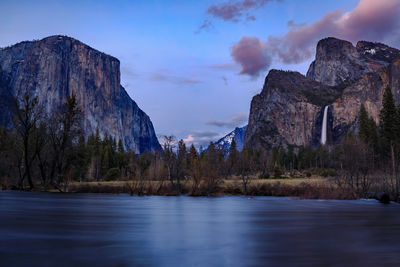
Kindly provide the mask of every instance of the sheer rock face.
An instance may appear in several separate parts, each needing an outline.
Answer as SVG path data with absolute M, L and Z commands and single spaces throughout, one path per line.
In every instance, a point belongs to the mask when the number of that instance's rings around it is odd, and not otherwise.
M 382 107 L 382 101 L 384 90 L 388 85 L 392 90 L 396 104 L 400 104 L 400 57 L 386 67 L 381 69 L 376 72 L 372 72 L 364 75 L 356 82 L 347 87 L 343 92 L 342 96 L 335 101 L 332 105 L 333 115 L 333 134 L 339 136 L 341 135 L 341 129 L 347 129 L 357 133 L 357 122 L 361 104 L 364 104 L 367 111 L 377 124 L 379 123 L 379 114 Z
M 306 77 L 298 73 L 271 70 L 266 78 L 262 92 L 254 97 L 251 104 L 248 126 L 245 137 L 245 145 L 255 148 L 260 147 L 264 148 L 309 145 L 317 146 L 320 141 L 323 112 L 324 106 L 329 106 L 328 113 L 328 144 L 338 143 L 348 131 L 357 132 L 357 123 L 359 110 L 362 103 L 378 124 L 383 93 L 387 85 L 391 87 L 397 104 L 400 103 L 400 51 L 382 44 L 362 41 L 358 42 L 356 48 L 349 42 L 332 38 L 327 38 L 318 42 L 316 60 L 312 63 Z
M 129 96 L 125 90 L 120 84 L 120 63 L 118 59 L 100 52 L 72 38 L 64 36 L 52 36 L 39 41 L 23 42 L 0 50 L 0 79 L 1 91 L 0 112 L 11 112 L 5 103 L 10 97 L 21 98 L 28 92 L 31 96 L 38 96 L 40 102 L 48 113 L 58 108 L 65 102 L 68 95 L 76 94 L 79 108 L 83 111 L 83 125 L 86 135 L 93 134 L 98 127 L 101 136 L 107 134 L 123 141 L 126 149 L 130 149 L 136 153 L 161 149 L 154 131 L 153 125 L 148 117 Z M 12 127 L 11 117 L 0 116 L 0 122 L 3 126 Z
M 262 92 L 253 98 L 250 111 L 249 122 L 245 136 L 245 145 L 255 148 L 287 147 L 289 145 L 301 146 L 300 145 L 317 143 L 320 138 L 320 125 L 322 124 L 323 108 L 326 104 L 334 101 L 340 94 L 342 89 L 338 87 L 331 87 L 312 80 L 296 72 L 290 72 L 271 70 L 266 78 Z

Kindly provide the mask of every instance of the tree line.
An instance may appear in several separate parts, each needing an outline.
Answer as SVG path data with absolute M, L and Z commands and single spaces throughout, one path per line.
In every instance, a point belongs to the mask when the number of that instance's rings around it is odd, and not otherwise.
M 161 186 L 167 185 L 177 193 L 210 194 L 217 192 L 221 183 L 227 179 L 234 179 L 241 185 L 241 193 L 247 194 L 249 186 L 254 179 L 268 179 L 286 177 L 308 177 L 312 175 L 327 176 L 340 188 L 350 189 L 360 196 L 366 197 L 371 190 L 385 191 L 396 197 L 399 195 L 400 123 L 400 107 L 396 105 L 389 86 L 384 92 L 379 127 L 361 104 L 358 119 L 358 133 L 348 133 L 340 144 L 314 148 L 310 146 L 278 148 L 267 150 L 245 147 L 242 151 L 238 151 L 234 140 L 227 156 L 211 142 L 206 150 L 196 149 L 194 145 L 187 147 L 183 140 L 177 140 L 172 136 L 164 136 L 163 151 L 155 152 L 148 152 L 138 155 L 131 151 L 125 151 L 122 140 L 117 140 L 109 135 L 101 136 L 98 130 L 86 139 L 82 127 L 82 112 L 78 107 L 75 95 L 70 96 L 60 108 L 47 115 L 37 98 L 28 95 L 16 102 L 14 126 L 11 130 L 0 129 L 0 177 L 3 187 L 22 189 L 40 188 L 67 191 L 71 182 L 108 181 L 135 181 L 135 187 L 149 181 L 156 181 Z

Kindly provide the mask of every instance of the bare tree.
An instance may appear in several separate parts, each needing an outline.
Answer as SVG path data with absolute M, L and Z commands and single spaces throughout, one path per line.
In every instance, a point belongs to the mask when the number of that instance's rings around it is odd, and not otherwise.
M 32 168 L 32 165 L 36 157 L 36 154 L 33 148 L 34 144 L 34 140 L 35 134 L 37 130 L 37 126 L 41 118 L 41 109 L 37 97 L 32 97 L 27 93 L 20 101 L 16 102 L 16 114 L 15 123 L 17 133 L 21 140 L 22 150 L 23 153 L 22 162 L 21 174 L 19 183 L 19 187 L 23 189 L 23 183 L 25 178 L 27 178 L 31 190 L 34 188 Z
M 77 105 L 76 97 L 73 94 L 71 97 L 67 97 L 66 103 L 58 111 L 54 112 L 50 122 L 49 132 L 50 140 L 53 152 L 53 156 L 50 179 L 55 187 L 62 191 L 61 184 L 65 185 L 69 181 L 70 173 L 67 172 L 73 160 L 71 156 L 73 152 L 73 144 L 79 140 L 77 140 L 82 131 L 81 126 L 81 112 Z
M 175 146 L 176 140 L 174 136 L 164 136 L 164 145 L 163 150 L 164 148 L 163 155 L 164 162 L 166 165 L 168 178 L 170 181 L 172 186 L 174 186 L 174 174 L 176 162 L 176 156 L 174 152 L 174 148 Z

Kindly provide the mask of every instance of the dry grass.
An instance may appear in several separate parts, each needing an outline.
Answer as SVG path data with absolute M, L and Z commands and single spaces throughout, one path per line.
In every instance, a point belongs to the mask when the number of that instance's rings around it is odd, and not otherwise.
M 247 192 L 244 192 L 242 183 L 239 177 L 231 177 L 231 179 L 221 179 L 211 186 L 206 181 L 202 181 L 197 187 L 194 187 L 192 181 L 183 181 L 181 187 L 181 194 L 185 194 L 193 196 L 222 195 L 240 195 L 277 196 L 294 196 L 308 198 L 335 198 L 344 199 L 355 198 L 347 192 L 339 194 L 334 190 L 335 185 L 326 178 L 321 177 L 299 178 L 261 179 L 252 179 L 248 185 Z M 72 183 L 69 188 L 69 192 L 92 193 L 125 193 L 141 195 L 178 195 L 179 192 L 176 184 L 172 184 L 168 181 L 132 181 L 111 181 Z
M 309 178 L 290 178 L 268 179 L 251 179 L 250 184 L 254 185 L 271 184 L 278 183 L 286 185 L 299 185 L 303 183 L 314 185 L 321 185 L 332 184 L 327 178 L 319 177 L 311 177 Z M 119 187 L 124 186 L 128 183 L 139 182 L 135 180 L 131 180 L 129 181 L 103 181 L 81 182 L 75 182 L 71 183 L 71 188 L 86 186 L 113 187 Z M 239 177 L 233 177 L 229 179 L 221 179 L 222 183 L 221 187 L 224 187 L 239 183 L 240 185 L 241 181 Z M 152 180 L 150 181 L 145 181 L 145 183 L 150 184 L 154 186 L 158 185 L 161 181 Z M 182 181 L 183 185 L 188 186 L 192 186 L 192 181 Z M 164 181 L 165 184 L 169 183 L 169 181 Z

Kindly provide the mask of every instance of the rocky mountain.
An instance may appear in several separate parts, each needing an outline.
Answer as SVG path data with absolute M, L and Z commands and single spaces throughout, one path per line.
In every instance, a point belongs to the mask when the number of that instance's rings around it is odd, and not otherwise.
M 236 147 L 238 151 L 242 151 L 244 143 L 244 138 L 247 126 L 247 125 L 243 127 L 237 127 L 231 132 L 225 136 L 214 143 L 216 148 L 222 150 L 224 154 L 224 155 L 228 155 L 231 147 L 232 141 L 234 140 L 236 144 Z
M 324 107 L 328 105 L 327 114 L 327 136 L 328 144 L 340 142 L 344 134 L 350 131 L 356 132 L 359 107 L 363 103 L 371 116 L 378 122 L 383 92 L 386 86 L 391 86 L 397 103 L 400 103 L 400 51 L 383 44 L 361 41 L 354 46 L 349 42 L 333 38 L 327 38 L 318 42 L 315 61 L 311 64 L 306 76 L 301 75 L 300 73 L 271 70 L 267 76 L 261 93 L 253 97 L 250 111 L 248 127 L 245 136 L 245 145 L 252 147 L 259 147 L 270 148 L 276 146 L 286 147 L 290 145 L 298 146 L 303 145 L 310 145 L 317 146 L 320 142 Z
M 396 59 L 400 55 L 398 50 L 383 44 L 363 41 L 358 42 L 355 48 L 350 42 L 330 37 L 322 40 L 318 42 L 316 52 L 316 59 L 311 64 L 307 73 L 307 77 L 327 85 L 333 86 L 345 83 L 349 84 L 358 80 L 364 74 L 376 71 L 383 67 L 387 66 Z
M 83 113 L 83 126 L 86 135 L 90 135 L 98 129 L 101 136 L 107 134 L 123 141 L 124 147 L 138 153 L 161 149 L 150 118 L 146 115 L 130 97 L 120 83 L 120 63 L 118 59 L 96 50 L 75 39 L 65 36 L 53 36 L 37 41 L 26 41 L 0 50 L 0 124 L 8 128 L 12 127 L 12 115 L 8 104 L 12 98 L 19 99 L 27 93 L 32 96 L 38 96 L 39 101 L 48 114 L 65 102 L 68 95 L 76 94 L 78 105 Z

